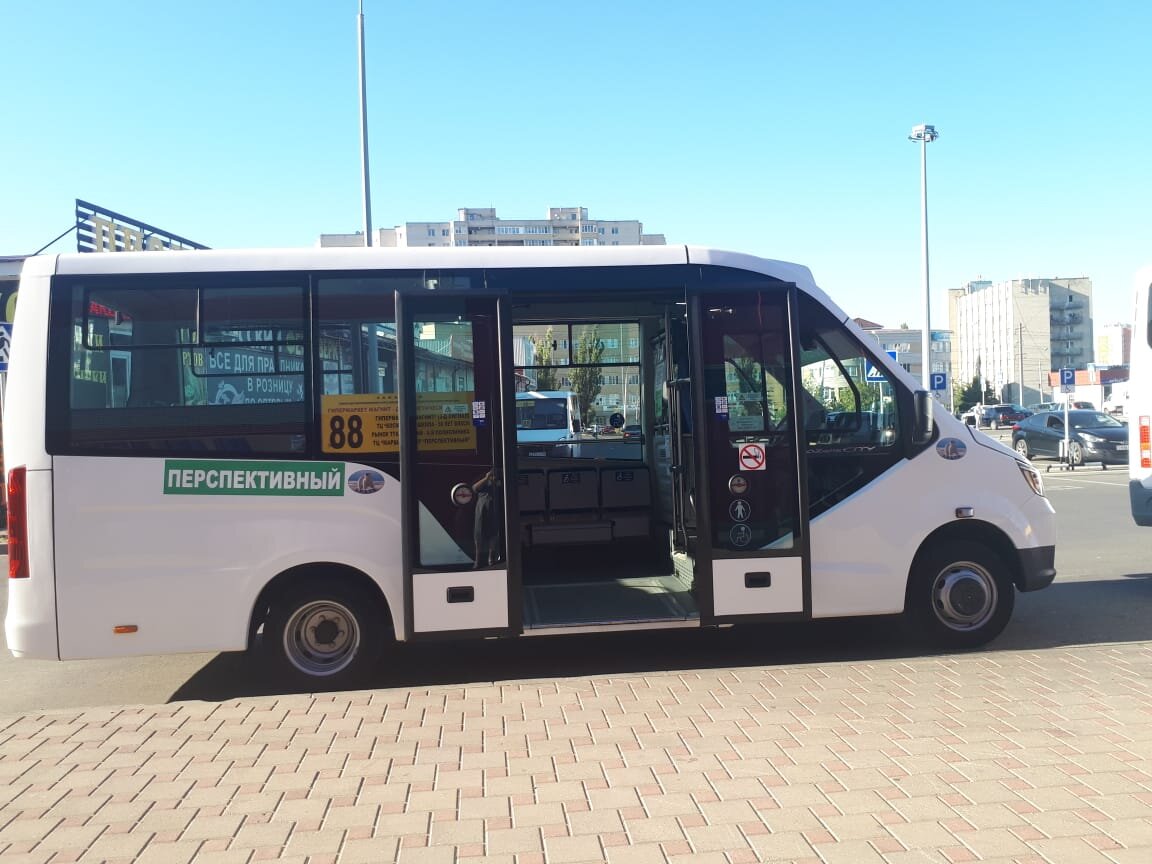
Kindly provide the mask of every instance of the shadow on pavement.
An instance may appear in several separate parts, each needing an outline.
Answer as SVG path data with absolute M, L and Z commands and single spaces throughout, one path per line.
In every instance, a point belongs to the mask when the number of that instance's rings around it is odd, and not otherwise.
M 725 630 L 677 630 L 394 645 L 364 689 L 481 683 L 496 681 L 614 675 L 715 668 L 769 666 L 803 663 L 859 662 L 928 656 L 935 653 L 904 639 L 898 617 L 881 617 L 741 626 Z M 1152 640 L 1152 573 L 1137 573 L 1114 580 L 1059 582 L 1040 592 L 1018 595 L 1015 614 L 1004 634 L 982 650 L 1036 650 L 1088 644 Z M 203 667 L 172 695 L 170 701 L 226 699 L 297 692 L 260 676 L 260 667 L 244 654 L 221 654 Z

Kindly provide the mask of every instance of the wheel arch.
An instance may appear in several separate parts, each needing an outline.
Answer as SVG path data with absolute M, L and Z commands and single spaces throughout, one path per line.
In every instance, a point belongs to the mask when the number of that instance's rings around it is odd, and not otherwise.
M 1003 559 L 1010 569 L 1010 580 L 1017 590 L 1023 590 L 1023 569 L 1021 565 L 1019 552 L 1007 534 L 997 526 L 982 520 L 956 520 L 938 528 L 924 539 L 914 555 L 908 571 L 906 583 L 906 593 L 913 583 L 913 577 L 926 554 L 939 545 L 957 541 L 968 541 L 981 543 L 989 547 Z
M 392 606 L 377 581 L 363 571 L 349 565 L 332 562 L 315 562 L 292 567 L 276 575 L 265 584 L 256 598 L 251 609 L 247 638 L 247 649 L 252 651 L 259 628 L 266 620 L 273 598 L 293 586 L 335 579 L 353 584 L 366 590 L 378 602 L 381 620 L 386 622 L 394 638 L 397 631 Z

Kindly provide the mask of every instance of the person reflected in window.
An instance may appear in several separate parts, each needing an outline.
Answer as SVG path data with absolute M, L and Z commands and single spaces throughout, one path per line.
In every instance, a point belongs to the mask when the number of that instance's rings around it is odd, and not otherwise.
M 503 559 L 503 502 L 501 477 L 493 470 L 489 470 L 480 480 L 473 484 L 472 489 L 475 494 L 474 535 L 475 552 L 474 569 L 493 566 Z

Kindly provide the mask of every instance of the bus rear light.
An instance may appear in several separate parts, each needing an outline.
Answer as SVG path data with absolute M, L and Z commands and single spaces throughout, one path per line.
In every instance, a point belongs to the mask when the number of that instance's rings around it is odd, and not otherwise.
M 26 469 L 22 466 L 13 469 L 8 473 L 7 490 L 8 514 L 8 543 L 9 579 L 29 578 L 26 514 Z
M 119 635 L 132 634 L 138 632 L 138 625 L 116 625 L 113 629 L 114 634 Z
M 1149 415 L 1139 416 L 1139 435 L 1140 457 L 1140 464 L 1142 468 L 1152 468 L 1152 430 L 1150 430 L 1150 419 Z

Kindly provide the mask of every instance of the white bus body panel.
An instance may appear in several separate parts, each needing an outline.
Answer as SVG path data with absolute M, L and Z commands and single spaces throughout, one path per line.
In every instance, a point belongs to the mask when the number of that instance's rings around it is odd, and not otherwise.
M 245 495 L 164 495 L 164 459 L 57 457 L 55 463 L 56 570 L 61 659 L 245 649 L 252 608 L 261 590 L 273 577 L 295 566 L 324 562 L 346 565 L 368 574 L 380 587 L 390 607 L 397 635 L 402 637 L 403 608 L 399 484 L 390 476 L 375 494 L 359 494 L 344 488 L 340 497 Z M 112 633 L 117 625 L 136 625 L 139 632 L 122 636 Z M 346 465 L 345 477 L 364 466 Z
M 462 573 L 417 573 L 413 575 L 413 628 L 416 633 L 504 628 L 508 627 L 508 574 L 506 570 L 473 570 Z M 474 600 L 464 603 L 452 603 L 448 601 L 449 588 L 470 587 L 474 592 Z
M 21 276 L 4 397 L 4 457 L 5 471 L 21 465 L 32 471 L 51 469 L 51 460 L 45 448 L 45 424 L 47 343 L 50 280 L 55 257 L 35 257 L 25 260 Z
M 1138 526 L 1152 526 L 1152 467 L 1142 467 L 1142 454 L 1149 451 L 1140 438 L 1142 423 L 1152 424 L 1152 348 L 1149 344 L 1150 330 L 1149 304 L 1152 291 L 1152 266 L 1139 270 L 1134 279 L 1134 306 L 1130 361 L 1130 382 L 1128 386 L 1127 419 L 1129 430 L 1129 488 L 1132 517 Z
M 29 545 L 29 578 L 9 580 L 5 632 L 8 647 L 15 656 L 56 660 L 59 656 L 53 552 L 53 513 L 51 459 L 44 448 L 46 359 L 50 279 L 56 259 L 51 256 L 29 258 L 24 263 L 21 275 L 18 311 L 14 324 L 5 394 L 4 459 L 6 471 L 23 465 L 26 469 L 26 515 Z
M 803 559 L 799 557 L 717 559 L 712 562 L 714 595 L 713 600 L 714 614 L 718 616 L 763 614 L 800 613 L 804 611 L 803 580 Z M 745 575 L 753 572 L 770 574 L 770 584 L 758 587 L 748 587 Z
M 957 508 L 972 508 L 973 519 L 997 526 L 1018 549 L 1054 546 L 1056 539 L 1055 513 L 1048 499 L 1035 494 L 1020 473 L 1014 452 L 940 410 L 936 419 L 941 438 L 956 438 L 967 444 L 964 458 L 944 459 L 931 446 L 913 459 L 901 461 L 860 491 L 811 522 L 813 618 L 896 613 L 903 611 L 910 566 L 925 537 L 940 527 L 957 520 Z

